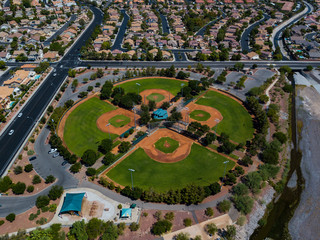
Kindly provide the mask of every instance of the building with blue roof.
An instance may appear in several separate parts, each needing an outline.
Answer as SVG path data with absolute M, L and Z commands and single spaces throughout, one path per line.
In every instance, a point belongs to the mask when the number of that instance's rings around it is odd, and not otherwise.
M 131 218 L 132 214 L 132 209 L 130 208 L 124 208 L 121 210 L 120 217 L 121 218 Z
M 64 196 L 64 201 L 62 207 L 60 211 L 60 213 L 73 212 L 79 215 L 79 212 L 81 212 L 83 196 L 84 198 L 85 194 L 86 193 L 67 193 L 65 197 Z
M 165 110 L 161 108 L 158 109 L 153 112 L 153 118 L 156 119 L 160 120 L 164 120 L 168 118 L 168 115 L 167 110 Z

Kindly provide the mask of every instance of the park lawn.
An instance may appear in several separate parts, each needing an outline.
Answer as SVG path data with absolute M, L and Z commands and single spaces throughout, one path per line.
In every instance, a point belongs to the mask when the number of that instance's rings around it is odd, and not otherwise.
M 165 98 L 162 94 L 157 93 L 153 93 L 148 96 L 147 97 L 148 100 L 151 101 L 155 101 L 157 103 L 161 101 Z
M 64 133 L 64 140 L 69 150 L 81 157 L 84 151 L 90 149 L 97 150 L 101 140 L 102 140 L 110 136 L 106 133 L 101 131 L 97 126 L 96 121 L 102 114 L 117 109 L 110 104 L 99 99 L 94 97 L 84 102 L 74 109 L 68 117 L 65 124 Z M 111 134 L 112 140 L 118 136 L 115 134 Z
M 205 186 L 217 181 L 223 176 L 225 167 L 223 163 L 228 159 L 197 144 L 193 144 L 189 156 L 184 160 L 174 163 L 161 163 L 153 160 L 146 154 L 142 148 L 139 148 L 106 174 L 107 176 L 116 182 L 124 186 L 131 186 L 131 182 L 130 173 L 127 169 L 133 168 L 135 171 L 133 175 L 134 186 L 138 186 L 146 190 L 151 188 L 157 191 L 163 192 L 172 189 L 180 189 L 188 185 L 193 183 L 198 185 Z M 231 169 L 232 169 L 235 164 L 234 162 L 229 160 L 226 166 L 226 172 Z
M 109 123 L 115 127 L 120 128 L 118 127 L 122 127 L 126 125 L 131 122 L 129 121 L 132 120 L 128 117 L 124 115 L 117 115 L 115 116 L 110 119 L 109 118 Z
M 227 133 L 233 141 L 240 143 L 244 143 L 252 138 L 254 133 L 253 122 L 251 117 L 247 111 L 243 106 L 233 99 L 227 96 L 214 91 L 208 91 L 205 95 L 196 102 L 198 104 L 212 107 L 217 109 L 222 115 L 223 119 L 217 126 L 213 128 L 219 134 L 223 132 Z
M 195 110 L 190 113 L 190 118 L 191 118 L 198 121 L 206 121 L 211 117 L 210 113 L 207 112 L 202 110 Z M 198 116 L 201 115 L 203 116 Z
M 157 149 L 165 153 L 173 153 L 179 146 L 179 142 L 169 137 L 162 137 L 162 138 L 158 140 L 155 144 L 156 149 Z M 165 145 L 168 144 L 168 146 Z
M 168 91 L 175 96 L 179 92 L 180 92 L 181 87 L 181 83 L 185 83 L 186 86 L 186 84 L 184 81 L 172 79 L 162 78 L 145 78 L 147 79 L 142 79 L 133 81 L 125 82 L 120 85 L 124 89 L 126 93 L 131 92 L 138 92 L 138 86 L 136 83 L 140 84 L 139 88 L 139 92 L 141 92 L 148 89 L 162 89 Z

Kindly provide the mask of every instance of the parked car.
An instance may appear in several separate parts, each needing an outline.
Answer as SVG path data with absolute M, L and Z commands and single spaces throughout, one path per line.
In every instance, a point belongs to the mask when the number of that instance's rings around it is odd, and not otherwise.
M 56 152 L 53 154 L 53 158 L 55 158 L 59 156 L 59 152 Z
M 37 157 L 35 156 L 33 156 L 29 158 L 29 161 L 35 160 Z
M 51 149 L 48 153 L 49 154 L 53 153 L 57 151 L 57 148 L 53 148 L 55 149 Z
M 67 161 L 63 161 L 61 165 L 63 166 L 67 164 L 69 162 Z
M 14 130 L 12 128 L 9 132 L 10 137 L 14 132 Z

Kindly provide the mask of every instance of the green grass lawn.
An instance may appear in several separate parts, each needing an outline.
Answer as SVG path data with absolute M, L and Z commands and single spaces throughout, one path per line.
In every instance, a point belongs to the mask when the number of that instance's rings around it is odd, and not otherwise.
M 158 140 L 155 144 L 156 149 L 157 149 L 165 153 L 173 153 L 179 146 L 179 142 L 169 137 L 162 137 L 162 138 Z
M 133 175 L 134 186 L 138 186 L 144 189 L 148 189 L 152 188 L 158 191 L 166 191 L 172 189 L 180 189 L 192 183 L 204 186 L 219 180 L 219 177 L 223 177 L 224 167 L 223 162 L 227 160 L 226 158 L 194 143 L 192 146 L 191 152 L 187 158 L 181 161 L 174 163 L 161 163 L 153 160 L 146 154 L 142 148 L 138 149 L 130 155 L 114 168 L 107 173 L 107 176 L 124 186 L 131 186 L 131 181 L 129 168 L 133 168 L 135 171 Z M 229 161 L 226 166 L 226 171 L 230 170 L 235 164 L 233 161 Z
M 245 141 L 251 139 L 254 131 L 252 118 L 244 107 L 240 104 L 231 98 L 227 96 L 214 91 L 208 91 L 205 95 L 196 102 L 197 104 L 209 106 L 217 109 L 222 114 L 223 120 L 216 126 L 218 127 L 213 129 L 217 129 L 218 135 L 222 132 L 227 133 L 230 137 L 230 139 L 240 143 L 240 142 L 245 143 Z
M 92 149 L 97 150 L 99 144 L 101 140 L 106 138 L 109 136 L 108 133 L 102 132 L 97 126 L 96 121 L 102 114 L 116 109 L 115 107 L 97 98 L 91 98 L 78 106 L 78 107 L 71 112 L 66 121 L 64 131 L 64 139 L 66 144 L 70 150 L 78 156 L 82 156 L 83 152 L 88 149 Z M 118 136 L 114 134 L 110 134 L 113 139 Z
M 208 120 L 211 116 L 210 113 L 207 112 L 202 110 L 195 110 L 190 113 L 190 118 L 191 118 L 198 121 L 204 121 Z
M 122 127 L 126 125 L 130 122 L 130 118 L 124 115 L 117 115 L 109 119 L 109 123 L 115 127 L 120 128 L 118 127 Z
M 180 90 L 181 88 L 181 83 L 185 83 L 185 85 L 187 85 L 185 82 L 178 80 L 162 78 L 145 78 L 147 79 L 142 79 L 134 81 L 125 82 L 120 85 L 121 87 L 125 89 L 125 92 L 138 92 L 138 87 L 136 83 L 140 83 L 139 91 L 141 92 L 148 89 L 161 89 L 169 91 L 169 92 L 175 96 Z
M 153 93 L 147 96 L 147 99 L 151 101 L 155 101 L 157 103 L 161 101 L 165 98 L 162 94 L 157 93 Z

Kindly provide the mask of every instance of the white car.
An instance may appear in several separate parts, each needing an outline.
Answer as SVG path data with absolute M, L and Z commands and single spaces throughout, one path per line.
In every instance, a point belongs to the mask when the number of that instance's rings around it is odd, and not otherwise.
M 24 113 L 19 113 L 18 115 L 19 119 L 23 114 Z
M 56 76 L 58 74 L 54 73 L 53 76 Z
M 14 132 L 14 130 L 12 128 L 9 132 L 10 137 Z
M 57 151 L 57 148 L 53 148 L 55 149 L 51 149 L 48 153 L 49 154 L 53 153 Z

